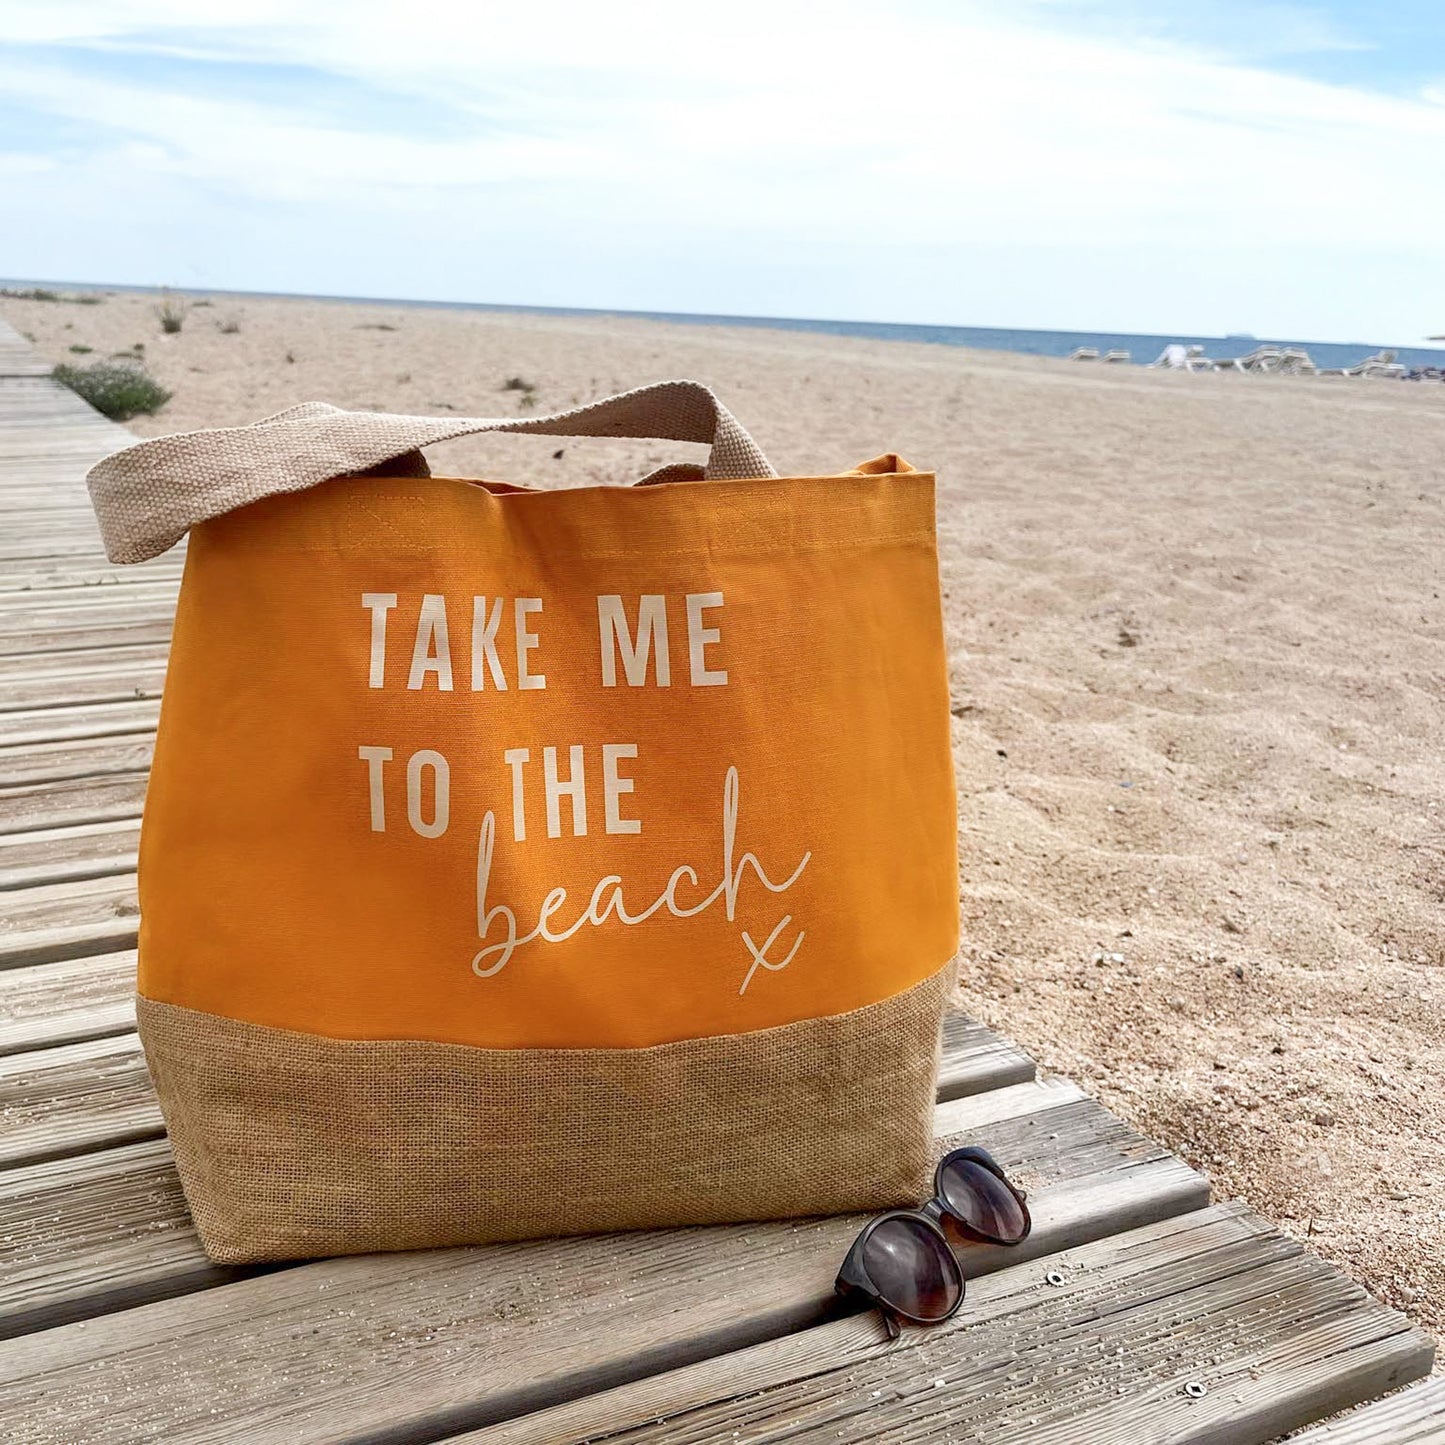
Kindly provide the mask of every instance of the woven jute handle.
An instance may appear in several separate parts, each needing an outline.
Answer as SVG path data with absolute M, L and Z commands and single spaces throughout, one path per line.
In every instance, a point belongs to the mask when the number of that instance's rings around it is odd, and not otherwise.
M 340 409 L 323 403 L 306 403 L 246 426 L 203 430 L 153 439 L 111 454 L 93 467 L 86 478 L 108 556 L 113 562 L 138 563 L 163 553 L 197 523 L 270 496 L 306 489 L 331 479 L 385 468 L 407 475 L 428 474 L 419 449 L 447 440 L 485 432 L 537 433 L 546 435 L 651 438 L 710 444 L 711 452 L 702 474 L 707 480 L 770 477 L 777 475 L 751 437 L 705 384 L 675 379 L 646 386 L 567 411 L 537 417 L 473 418 L 414 416 Z M 670 467 L 644 480 L 655 482 L 677 476 Z

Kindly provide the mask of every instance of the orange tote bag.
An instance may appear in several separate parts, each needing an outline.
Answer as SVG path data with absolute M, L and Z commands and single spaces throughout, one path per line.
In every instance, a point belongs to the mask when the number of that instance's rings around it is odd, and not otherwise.
M 890 456 L 835 475 L 781 478 L 705 386 L 668 381 L 553 417 L 497 420 L 394 416 L 307 405 L 249 426 L 153 439 L 111 456 L 90 473 L 92 495 L 111 559 L 140 562 L 190 535 L 141 841 L 138 1023 L 189 1203 L 208 1254 L 230 1263 L 597 1231 L 866 1210 L 917 1201 L 928 1177 L 939 1024 L 958 938 L 955 802 L 931 477 Z M 420 447 L 482 430 L 671 438 L 711 444 L 707 468 L 672 466 L 639 484 L 554 491 L 428 475 Z

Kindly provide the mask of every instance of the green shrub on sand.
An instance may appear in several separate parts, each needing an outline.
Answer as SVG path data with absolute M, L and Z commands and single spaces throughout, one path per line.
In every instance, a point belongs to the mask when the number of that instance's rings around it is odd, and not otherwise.
M 112 360 L 94 363 L 87 366 L 57 365 L 51 373 L 54 379 L 72 390 L 97 410 L 112 420 L 123 421 L 140 414 L 153 414 L 170 399 L 171 393 L 154 380 L 138 363 Z

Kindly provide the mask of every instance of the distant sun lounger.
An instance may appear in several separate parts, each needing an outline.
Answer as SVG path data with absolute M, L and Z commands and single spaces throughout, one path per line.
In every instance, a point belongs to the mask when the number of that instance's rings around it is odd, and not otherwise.
M 1158 358 L 1150 365 L 1155 368 L 1173 369 L 1191 371 L 1212 371 L 1217 364 L 1205 356 L 1203 347 L 1196 344 L 1187 346 L 1182 343 L 1172 343 L 1166 346 Z
M 1348 368 L 1333 368 L 1321 371 L 1319 375 L 1352 378 L 1375 378 L 1400 379 L 1406 376 L 1408 368 L 1397 361 L 1394 350 L 1383 350 Z
M 1068 359 L 1075 361 L 1092 361 L 1099 360 L 1105 363 L 1129 363 L 1132 359 L 1131 354 L 1128 350 L 1120 349 L 1113 349 L 1105 351 L 1102 355 L 1097 348 L 1080 346 L 1071 353 Z
M 1399 378 L 1405 375 L 1407 368 L 1397 361 L 1395 351 L 1385 350 L 1358 363 L 1356 367 L 1347 369 L 1347 374 L 1366 377 L 1378 377 Z
M 1158 368 L 1195 371 L 1234 372 L 1264 374 L 1314 375 L 1317 369 L 1306 351 L 1300 348 L 1261 345 L 1242 357 L 1213 359 L 1207 357 L 1202 346 L 1171 342 L 1151 365 Z
M 1071 353 L 1068 359 L 1075 361 L 1091 361 L 1100 360 L 1106 363 L 1127 363 L 1131 361 L 1131 354 L 1128 350 L 1116 349 L 1108 350 L 1101 355 L 1100 351 L 1093 347 L 1080 346 Z
M 1435 379 L 1435 368 L 1412 368 L 1398 362 L 1395 351 L 1383 350 L 1347 368 L 1319 368 L 1304 348 L 1261 343 L 1242 356 L 1211 359 L 1202 345 L 1174 342 L 1166 345 L 1158 357 L 1148 365 L 1152 368 L 1193 372 L 1235 372 L 1253 375 L 1323 376 L 1352 378 Z M 1067 358 L 1076 361 L 1101 361 L 1105 363 L 1128 363 L 1132 360 L 1129 350 L 1115 348 L 1102 352 L 1097 348 L 1080 345 Z
M 1271 346 L 1261 346 L 1245 356 L 1237 359 L 1238 369 L 1254 373 L 1314 374 L 1317 368 L 1307 353 L 1303 349 Z

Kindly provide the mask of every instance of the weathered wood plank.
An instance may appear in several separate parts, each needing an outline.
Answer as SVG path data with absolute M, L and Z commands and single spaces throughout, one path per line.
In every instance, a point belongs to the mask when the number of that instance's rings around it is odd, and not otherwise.
M 0 591 L 0 622 L 9 632 L 20 622 L 36 618 L 42 611 L 51 623 L 71 624 L 84 620 L 107 620 L 139 612 L 157 615 L 174 606 L 178 589 L 173 579 L 158 581 L 139 581 L 129 585 L 55 586 L 38 589 Z
M 6 428 L 0 436 L 0 460 L 7 464 L 2 474 L 5 481 L 22 481 L 40 475 L 54 474 L 76 485 L 84 473 L 63 464 L 68 460 L 80 459 L 83 467 L 87 458 L 103 454 L 106 446 L 134 444 L 136 438 L 89 407 L 76 394 L 46 378 L 24 380 L 8 377 L 0 379 L 0 411 L 6 418 Z
M 67 558 L 75 562 L 104 563 L 104 552 L 98 535 L 92 538 L 66 535 L 52 538 L 43 543 L 23 540 L 12 542 L 0 533 L 0 563 L 9 568 L 21 563 L 28 570 L 53 558 Z
M 134 950 L 0 971 L 0 1056 L 135 1032 L 134 992 L 137 960 Z
M 164 643 L 124 649 L 81 649 L 71 652 L 0 657 L 0 713 L 44 707 L 76 706 L 113 701 L 128 701 L 159 696 L 165 675 L 168 649 Z
M 55 742 L 106 738 L 154 733 L 159 715 L 159 698 L 137 699 L 133 697 L 109 702 L 37 707 L 0 711 L 0 746 L 18 747 Z
M 111 434 L 89 425 L 75 426 L 35 414 L 19 416 L 13 403 L 13 386 L 0 379 L 0 414 L 6 422 L 0 434 L 0 482 L 16 495 L 45 488 L 62 507 L 77 507 L 86 497 L 82 479 L 90 464 L 105 454 Z
M 945 1017 L 938 1084 L 938 1099 L 945 1101 L 1034 1079 L 1036 1071 L 1034 1061 L 1015 1045 L 961 1014 L 950 1014 Z
M 1290 1445 L 1445 1445 L 1445 1377 L 1404 1389 L 1377 1402 L 1359 1408 L 1340 1418 L 1290 1438 Z
M 0 412 L 6 423 L 0 434 L 0 482 L 17 495 L 47 487 L 61 507 L 77 507 L 84 499 L 83 475 L 90 465 L 106 452 L 111 434 L 89 425 L 76 426 L 38 415 L 18 415 L 12 403 L 13 387 L 0 379 Z
M 67 488 L 62 502 L 59 488 L 27 489 L 12 483 L 5 487 L 8 540 L 43 544 L 58 536 L 96 538 L 97 534 L 93 511 L 87 508 L 83 493 L 73 496 Z
M 0 679 L 7 691 L 12 684 L 30 680 L 64 681 L 70 678 L 128 671 L 144 665 L 165 664 L 169 650 L 163 643 L 151 645 L 125 649 L 108 648 L 80 649 L 62 655 L 10 656 L 0 657 Z
M 135 615 L 91 624 L 82 618 L 34 629 L 8 633 L 0 628 L 0 655 L 17 656 L 34 656 L 100 647 L 126 647 L 167 642 L 171 636 L 172 618 L 168 608 L 164 612 L 138 609 Z
M 52 634 L 63 640 L 74 633 L 90 631 L 97 635 L 97 645 L 108 645 L 113 639 L 125 640 L 125 630 L 140 623 L 169 620 L 178 590 L 174 580 L 165 578 L 118 585 L 53 587 L 0 592 L 0 640 L 8 652 L 26 649 L 16 646 L 15 639 L 30 636 L 40 640 Z M 5 521 L 5 543 L 12 548 L 29 543 L 43 550 L 62 534 L 56 516 L 24 522 L 7 509 Z M 42 650 L 38 642 L 30 651 Z
M 832 1278 L 859 1219 L 834 1218 L 323 1261 L 11 1340 L 0 1348 L 0 1395 L 11 1402 L 0 1420 L 34 1445 L 60 1440 L 68 1428 L 94 1445 L 151 1438 L 177 1445 L 220 1440 L 311 1442 L 416 1440 L 531 1408 L 814 1325 L 832 1308 Z M 1083 1244 L 1113 1230 L 1202 1207 L 1208 1186 L 1184 1164 L 1141 1139 L 1066 1084 L 1019 1085 L 938 1108 L 942 1148 L 965 1136 L 985 1143 L 1032 1185 L 1036 1232 L 1017 1252 L 980 1248 L 965 1254 L 971 1276 Z M 75 1407 L 62 1422 L 54 1406 L 64 1398 Z
M 0 626 L 8 632 L 24 621 L 33 622 L 37 627 L 75 625 L 82 621 L 111 621 L 141 612 L 159 614 L 174 604 L 177 588 L 172 581 L 157 582 L 152 580 L 125 586 L 101 586 L 58 588 L 0 593 Z M 6 510 L 7 527 L 14 520 L 14 512 Z
M 8 498 L 25 510 L 51 509 L 82 520 L 86 494 L 83 478 L 89 467 L 107 451 L 105 435 L 87 427 L 77 428 L 60 426 L 37 417 L 18 418 L 8 403 L 8 390 L 0 380 L 0 415 L 4 424 L 0 432 L 0 480 Z
M 37 564 L 33 571 L 15 570 L 0 574 L 0 598 L 52 590 L 64 592 L 72 589 L 124 587 L 155 584 L 178 585 L 181 575 L 180 548 L 161 557 L 139 564 L 111 564 L 107 562 L 72 564 L 60 559 L 48 559 Z
M 46 543 L 53 538 L 68 541 L 85 540 L 93 544 L 100 540 L 93 513 L 87 519 L 84 492 L 73 488 L 60 474 L 71 467 L 82 468 L 88 463 L 90 453 L 87 447 L 83 455 L 77 454 L 73 459 L 59 456 L 51 461 L 57 472 L 53 480 L 37 476 L 28 484 L 9 479 L 4 484 L 8 511 L 14 509 L 16 524 L 13 536 L 7 535 L 7 540 Z M 16 456 L 12 451 L 0 458 L 0 465 L 14 466 L 17 462 L 28 469 L 37 466 L 37 459 Z M 0 431 L 0 453 L 5 452 L 4 433 Z
M 0 529 L 0 597 L 8 601 L 0 613 L 0 653 L 42 656 L 49 650 L 145 639 L 164 642 L 170 633 L 163 585 L 176 577 L 178 558 L 173 555 L 127 573 L 106 562 L 84 484 L 84 472 L 104 455 L 135 442 L 133 434 L 106 419 L 49 377 L 49 367 L 7 326 L 0 323 L 0 482 L 4 487 L 6 525 Z M 89 581 L 107 583 L 118 603 L 130 579 L 143 580 L 153 590 L 133 593 L 129 606 L 141 608 L 141 615 L 104 621 L 103 612 L 87 627 L 84 612 L 72 612 L 54 588 L 74 588 Z M 12 600 L 27 597 L 33 616 L 23 623 Z M 11 694 L 0 679 L 0 696 L 11 702 Z
M 72 469 L 81 470 L 89 463 L 92 453 L 89 446 L 72 448 L 69 457 L 63 451 L 49 461 L 53 478 L 36 474 L 27 482 L 17 482 L 13 476 L 4 481 L 7 501 L 16 511 L 16 539 L 36 543 L 52 539 L 100 541 L 93 513 L 87 519 L 85 490 L 73 486 L 66 474 Z M 12 469 L 18 465 L 32 472 L 40 464 L 38 458 L 20 454 L 5 445 L 5 433 L 0 430 L 0 466 Z M 45 530 L 39 524 L 44 518 L 53 523 Z
M 120 426 L 101 415 L 72 391 L 51 379 L 51 369 L 6 322 L 0 321 L 0 336 L 4 340 L 6 365 L 0 366 L 0 405 L 6 414 L 11 438 L 20 441 L 28 425 L 65 435 L 95 435 L 114 447 L 133 443 L 135 438 Z M 122 440 L 110 440 L 118 435 Z
M 8 940 L 0 933 L 0 969 L 28 966 L 132 948 L 137 944 L 138 929 L 135 916 L 121 917 L 84 923 L 68 923 L 36 931 L 21 938 Z
M 145 795 L 148 769 L 139 769 L 133 773 L 101 778 L 81 778 L 62 783 L 39 784 L 17 787 L 0 787 L 0 833 L 13 834 L 140 817 Z
M 0 1173 L 0 1340 L 267 1272 L 214 1265 L 205 1255 L 188 1214 L 168 1141 L 160 1138 Z
M 153 739 L 144 736 L 109 739 L 68 741 L 0 747 L 0 789 L 56 783 L 75 779 L 111 776 L 145 770 L 149 765 Z
M 49 377 L 52 367 L 28 343 L 4 322 L 0 322 L 0 378 L 8 379 L 15 378 Z
M 1001 1445 L 1259 1445 L 1290 1425 L 1425 1373 L 1433 1353 L 1429 1339 L 1242 1206 L 1226 1204 L 1106 1239 L 1052 1259 L 1055 1284 L 1036 1265 L 1018 1265 L 976 1282 L 954 1322 L 889 1341 L 873 1315 L 858 1315 L 453 1438 L 448 1445 L 557 1445 L 604 1436 L 615 1445 L 698 1445 L 713 1442 L 964 1441 Z
M 22 526 L 41 518 L 53 517 L 68 530 L 77 532 L 86 524 L 86 489 L 78 482 L 91 454 L 90 439 L 75 437 L 68 445 L 59 445 L 54 456 L 36 454 L 34 448 L 41 434 L 27 427 L 24 441 L 17 447 L 12 436 L 13 417 L 5 410 L 0 396 L 0 420 L 4 420 L 0 436 L 0 465 L 7 474 L 0 478 L 9 511 Z
M 0 895 L 0 970 L 77 957 L 84 954 L 116 951 L 134 946 L 139 912 L 134 874 L 123 873 L 112 876 L 91 877 L 8 890 Z
M 74 826 L 0 835 L 0 892 L 64 881 L 72 881 L 134 873 L 137 865 L 139 822 L 134 819 L 122 819 Z M 0 900 L 0 912 L 6 905 Z
M 131 1033 L 0 1057 L 0 1115 L 6 1126 L 0 1141 L 0 1168 L 66 1157 L 85 1151 L 160 1136 L 164 1126 L 146 1069 L 138 1037 Z

